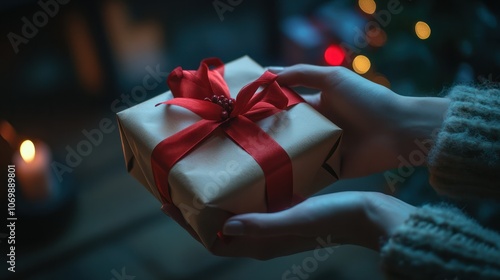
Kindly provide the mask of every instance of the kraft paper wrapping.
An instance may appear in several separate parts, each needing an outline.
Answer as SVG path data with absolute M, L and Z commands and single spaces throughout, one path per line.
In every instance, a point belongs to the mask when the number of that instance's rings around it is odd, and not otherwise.
M 266 212 L 265 184 L 264 174 L 255 160 L 221 132 L 216 133 L 174 166 L 169 175 L 170 192 L 175 205 L 180 208 L 185 219 L 198 235 L 204 246 L 210 249 L 216 240 L 218 232 L 226 219 L 235 214 L 254 212 Z M 340 153 L 338 148 L 342 132 L 339 128 L 305 103 L 301 103 L 289 109 L 257 122 L 260 127 L 285 149 L 292 161 L 294 194 L 306 198 L 337 179 L 340 169 Z M 167 92 L 121 112 L 117 114 L 124 155 L 128 172 L 139 181 L 161 202 L 160 195 L 156 187 L 151 167 L 151 154 L 156 145 L 166 138 L 191 125 L 200 120 L 199 116 L 186 109 L 176 106 L 154 105 L 172 98 L 171 92 Z M 243 57 L 225 65 L 224 78 L 230 90 L 233 98 L 242 87 L 256 79 L 263 73 L 264 69 L 248 57 Z M 261 140 L 258 135 L 249 135 L 248 141 L 257 149 L 266 149 L 266 145 Z

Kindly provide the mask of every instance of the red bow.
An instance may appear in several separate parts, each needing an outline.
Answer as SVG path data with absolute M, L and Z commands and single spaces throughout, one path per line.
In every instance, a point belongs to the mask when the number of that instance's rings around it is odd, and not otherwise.
M 290 89 L 280 87 L 276 81 L 276 75 L 267 71 L 258 79 L 242 88 L 238 94 L 236 100 L 231 99 L 228 87 L 223 78 L 224 71 L 223 64 L 219 59 L 211 58 L 202 61 L 198 70 L 194 71 L 183 70 L 179 67 L 173 70 L 168 78 L 168 84 L 175 98 L 159 104 L 176 105 L 188 109 L 200 116 L 202 120 L 167 138 L 158 144 L 152 152 L 152 167 L 156 185 L 161 195 L 164 204 L 172 204 L 168 182 L 168 173 L 175 164 L 205 140 L 217 129 L 222 129 L 228 137 L 254 158 L 265 174 L 267 206 L 270 213 L 290 207 L 292 203 L 293 189 L 293 178 L 291 161 L 285 150 L 273 139 L 254 123 L 303 101 L 304 100 Z M 262 140 L 266 141 L 265 150 L 256 150 L 248 140 L 249 136 L 258 134 L 263 136 Z M 260 86 L 265 86 L 261 92 L 256 93 Z

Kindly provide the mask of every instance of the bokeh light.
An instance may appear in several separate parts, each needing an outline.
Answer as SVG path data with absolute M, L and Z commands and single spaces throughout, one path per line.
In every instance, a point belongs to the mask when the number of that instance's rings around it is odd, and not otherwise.
M 28 140 L 24 140 L 26 141 L 23 141 L 20 147 L 20 152 L 21 156 L 25 162 L 29 163 L 29 162 L 33 161 L 33 160 L 35 156 L 35 147 L 32 141 Z
M 428 24 L 422 21 L 418 21 L 415 25 L 415 32 L 418 37 L 419 38 L 423 40 L 428 39 L 431 33 L 431 30 Z
M 341 65 L 344 60 L 345 56 L 345 54 L 341 47 L 337 45 L 331 45 L 325 50 L 324 57 L 326 63 L 333 66 L 337 66 Z
M 374 0 L 359 0 L 358 3 L 359 6 L 362 11 L 368 14 L 372 14 L 375 12 L 376 8 L 376 4 Z
M 359 55 L 354 58 L 352 65 L 354 71 L 359 74 L 365 74 L 369 70 L 371 66 L 371 62 L 370 61 L 366 56 L 362 55 Z

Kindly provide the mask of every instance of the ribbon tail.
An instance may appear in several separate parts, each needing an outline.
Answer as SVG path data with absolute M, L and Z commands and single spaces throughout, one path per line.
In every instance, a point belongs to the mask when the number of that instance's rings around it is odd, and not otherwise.
M 288 208 L 292 206 L 293 190 L 293 172 L 291 160 L 286 151 L 272 138 L 257 125 L 247 118 L 243 116 L 239 116 L 233 120 L 230 126 L 223 127 L 226 134 L 245 151 L 252 156 L 262 169 L 265 175 L 266 189 L 266 197 L 269 212 L 276 212 Z M 254 138 L 249 140 L 249 135 L 258 135 Z
M 172 200 L 169 188 L 168 177 L 171 168 L 180 160 L 194 149 L 202 142 L 212 134 L 212 132 L 220 126 L 220 124 L 209 120 L 202 120 L 187 128 L 165 139 L 154 148 L 151 158 L 151 164 L 153 171 L 155 183 L 162 197 L 164 203 L 172 203 Z

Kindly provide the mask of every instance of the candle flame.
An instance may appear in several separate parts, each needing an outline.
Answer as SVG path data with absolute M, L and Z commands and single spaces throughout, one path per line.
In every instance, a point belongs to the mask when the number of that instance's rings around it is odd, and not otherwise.
M 32 141 L 28 140 L 24 140 L 26 141 L 23 141 L 20 147 L 20 152 L 21 156 L 25 162 L 29 163 L 34 160 L 35 154 L 35 147 Z

